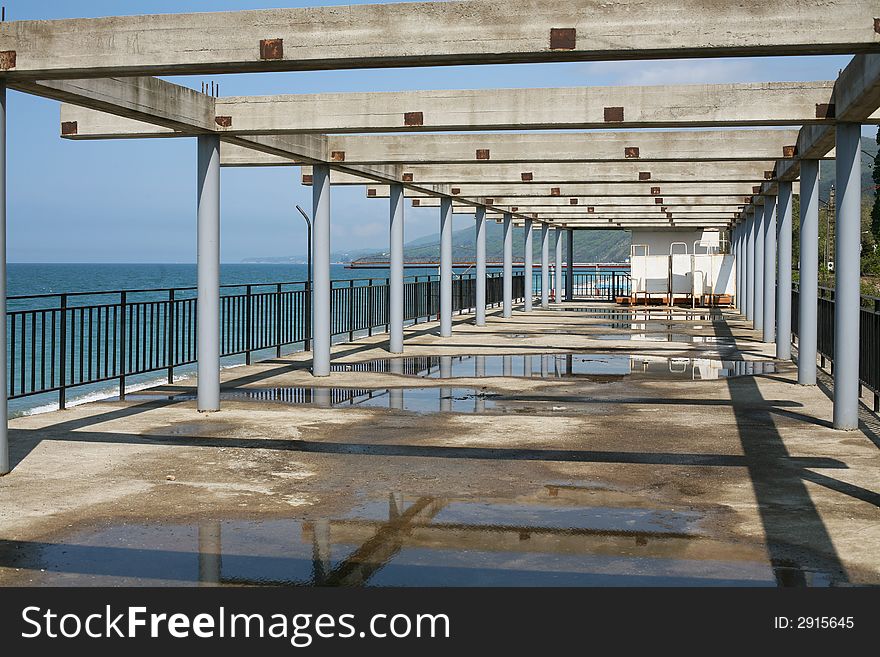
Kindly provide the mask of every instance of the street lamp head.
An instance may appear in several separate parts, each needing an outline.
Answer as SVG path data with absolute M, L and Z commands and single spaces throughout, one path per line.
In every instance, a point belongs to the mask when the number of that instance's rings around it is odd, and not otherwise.
M 296 208 L 301 214 L 309 225 L 310 226 L 311 226 L 311 222 L 310 218 L 300 205 L 296 204 Z

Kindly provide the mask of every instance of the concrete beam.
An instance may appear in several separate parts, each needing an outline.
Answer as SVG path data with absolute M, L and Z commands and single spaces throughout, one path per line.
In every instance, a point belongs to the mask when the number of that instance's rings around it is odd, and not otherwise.
M 329 137 L 327 157 L 332 153 L 336 161 L 365 164 L 428 164 L 484 162 L 499 163 L 529 162 L 680 161 L 767 161 L 785 156 L 797 142 L 797 130 L 748 130 L 671 131 L 653 132 L 602 132 L 571 134 L 513 133 L 439 135 L 431 134 L 335 135 Z M 77 123 L 78 131 L 61 136 L 76 140 L 187 136 L 187 133 L 116 117 L 73 105 L 61 105 L 62 124 Z M 222 163 L 228 166 L 272 166 L 273 161 L 248 160 L 249 150 L 231 150 L 224 154 Z
M 460 184 L 499 185 L 519 183 L 527 189 L 540 185 L 585 184 L 596 183 L 616 184 L 637 182 L 659 184 L 666 182 L 688 182 L 693 185 L 711 182 L 759 183 L 767 179 L 775 163 L 711 162 L 670 162 L 647 164 L 634 162 L 615 163 L 580 164 L 576 163 L 535 164 L 534 163 L 486 165 L 379 165 L 398 167 L 401 172 L 401 181 L 419 184 Z M 331 176 L 331 183 L 338 185 L 354 185 L 365 184 L 361 177 L 337 173 Z M 311 175 L 310 169 L 304 166 L 301 173 L 305 176 Z
M 532 206 L 527 204 L 510 206 L 501 204 L 496 202 L 493 206 L 493 212 L 518 212 L 525 213 L 538 212 L 545 216 L 568 215 L 588 217 L 593 216 L 666 216 L 673 213 L 677 216 L 684 215 L 737 217 L 742 210 L 744 206 L 683 206 L 673 209 L 666 206 L 659 206 L 651 205 L 626 207 L 610 206 L 599 207 L 595 206 L 566 206 L 548 207 Z M 462 204 L 454 204 L 453 212 L 458 213 L 472 212 L 472 208 Z
M 601 129 L 795 125 L 834 121 L 821 108 L 829 102 L 834 82 L 792 82 L 561 88 L 549 89 L 499 89 L 307 94 L 218 98 L 217 113 L 231 117 L 231 123 L 223 131 L 236 134 L 274 134 L 296 132 L 336 133 L 467 131 L 476 130 Z
M 221 125 L 226 123 L 226 117 L 217 113 L 215 98 L 157 78 L 127 78 L 123 79 L 90 80 L 21 81 L 14 86 L 22 91 L 137 120 L 151 121 L 157 125 L 175 128 L 181 127 L 194 134 L 217 134 L 224 143 L 256 151 L 264 155 L 299 162 L 324 163 L 326 159 L 326 138 L 319 135 L 262 135 L 242 136 L 220 133 Z M 341 163 L 333 163 L 329 165 L 337 175 L 386 184 L 400 182 L 403 177 L 400 165 L 361 165 Z M 448 195 L 443 186 L 403 183 L 410 191 L 431 195 Z M 67 125 L 67 133 L 78 132 L 78 125 Z
M 571 0 L 542 0 L 514 5 L 500 0 L 465 0 L 457 2 L 364 5 L 14 22 L 0 23 L 0 51 L 16 52 L 3 63 L 12 78 L 103 77 L 120 74 L 131 75 L 190 74 L 590 60 L 855 53 L 875 50 L 880 40 L 876 27 L 876 4 L 865 0 L 837 0 L 831 8 L 814 0 L 798 0 L 760 5 L 699 0 L 680 0 L 660 6 L 619 1 Z
M 751 201 L 751 196 L 720 196 L 616 197 L 491 197 L 493 206 L 505 208 L 511 206 L 517 206 L 527 208 L 564 208 L 569 209 L 594 207 L 598 212 L 600 208 L 619 209 L 641 209 L 669 207 L 686 209 L 701 206 L 736 210 Z M 410 200 L 414 206 L 429 207 L 439 206 L 439 199 L 431 198 L 414 198 Z M 388 198 L 372 195 L 367 198 Z M 477 197 L 476 201 L 485 200 L 485 197 Z M 462 205 L 457 202 L 453 205 Z
M 880 123 L 880 55 L 876 54 L 856 56 L 841 73 L 836 82 L 832 100 L 835 115 L 840 122 Z M 788 181 L 798 179 L 800 172 L 800 159 L 813 160 L 828 156 L 835 147 L 835 126 L 819 125 L 805 125 L 800 131 L 797 142 L 797 151 L 798 159 L 781 161 L 776 164 L 778 179 Z
M 675 197 L 713 196 L 726 197 L 730 196 L 743 197 L 757 193 L 760 186 L 752 183 L 708 183 L 694 184 L 689 182 L 663 183 L 662 185 L 651 181 L 611 184 L 603 183 L 555 185 L 527 185 L 522 183 L 496 184 L 482 184 L 464 183 L 449 186 L 450 194 L 474 199 L 475 198 L 564 198 L 568 197 L 616 199 L 621 198 L 665 199 Z M 387 198 L 389 194 L 389 185 L 366 184 L 366 193 L 368 197 Z M 410 190 L 405 190 L 405 196 L 409 198 L 420 199 L 430 195 Z

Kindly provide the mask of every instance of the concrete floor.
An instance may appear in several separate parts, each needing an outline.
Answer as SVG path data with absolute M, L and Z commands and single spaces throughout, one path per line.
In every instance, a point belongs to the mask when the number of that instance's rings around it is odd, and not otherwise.
M 669 372 L 691 358 L 765 362 L 773 352 L 742 319 L 726 310 L 711 317 L 653 309 L 651 321 L 620 319 L 617 308 L 590 306 L 591 312 L 553 310 L 490 317 L 488 327 L 478 328 L 459 315 L 452 339 L 439 339 L 434 323 L 407 329 L 406 356 L 601 354 L 654 362 L 647 373 L 525 378 L 517 359 L 511 376 L 464 377 L 444 382 L 444 389 L 473 389 L 456 408 L 489 400 L 485 412 L 416 412 L 351 403 L 335 408 L 248 398 L 287 399 L 299 386 L 321 401 L 316 385 L 367 391 L 406 388 L 427 387 L 431 396 L 441 381 L 383 372 L 339 371 L 320 381 L 311 377 L 304 353 L 225 371 L 223 411 L 197 414 L 190 381 L 158 388 L 122 401 L 104 401 L 10 421 L 14 471 L 0 482 L 0 584 L 195 584 L 202 583 L 363 584 L 602 584 L 843 585 L 880 583 L 880 443 L 876 418 L 868 414 L 862 432 L 833 431 L 827 387 L 798 387 L 793 363 L 776 363 L 773 373 L 698 381 Z M 334 364 L 359 363 L 388 356 L 382 335 L 335 346 Z

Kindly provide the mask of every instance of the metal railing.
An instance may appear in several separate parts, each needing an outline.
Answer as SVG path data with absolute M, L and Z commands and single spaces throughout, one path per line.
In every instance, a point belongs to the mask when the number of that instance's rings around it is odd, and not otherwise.
M 56 392 L 60 407 L 64 409 L 69 388 L 118 380 L 120 397 L 125 397 L 126 379 L 153 372 L 166 372 L 168 383 L 173 381 L 175 368 L 191 365 L 197 361 L 197 303 L 195 287 L 67 293 L 9 297 L 7 316 L 7 366 L 9 399 Z M 249 364 L 253 353 L 273 349 L 279 357 L 283 347 L 300 345 L 306 350 L 312 337 L 308 311 L 309 294 L 306 283 L 300 281 L 244 285 L 221 285 L 220 314 L 221 357 L 243 356 Z M 331 327 L 333 338 L 371 335 L 378 329 L 388 330 L 389 279 L 351 279 L 331 282 Z M 437 276 L 408 276 L 404 282 L 404 321 L 410 325 L 438 318 L 440 307 Z M 474 275 L 455 275 L 453 282 L 453 310 L 461 314 L 475 307 L 476 283 Z M 490 308 L 502 304 L 502 275 L 494 273 L 486 275 L 486 303 Z M 524 292 L 524 276 L 520 273 L 513 276 L 513 299 L 522 300 Z
M 618 297 L 628 297 L 630 293 L 630 273 L 622 271 L 574 271 L 573 290 L 575 300 L 613 301 Z M 541 272 L 533 272 L 533 289 L 537 295 L 541 293 Z M 557 277 L 555 272 L 551 269 L 549 273 L 549 288 L 552 292 L 557 286 Z M 567 269 L 563 275 L 567 276 Z
M 880 410 L 880 297 L 861 296 L 859 355 L 859 376 L 861 385 L 867 387 L 874 395 L 874 411 Z M 830 363 L 833 371 L 834 337 L 834 289 L 819 286 L 818 293 L 817 334 L 817 350 L 822 368 L 826 367 L 826 360 Z M 792 336 L 798 336 L 799 318 L 799 289 L 797 283 L 792 284 Z

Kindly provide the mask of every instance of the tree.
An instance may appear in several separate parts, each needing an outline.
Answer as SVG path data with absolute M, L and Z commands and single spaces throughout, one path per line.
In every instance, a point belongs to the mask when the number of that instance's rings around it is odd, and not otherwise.
M 872 175 L 874 184 L 874 202 L 871 214 L 871 232 L 874 238 L 875 244 L 880 242 L 880 149 L 875 156 Z M 880 128 L 878 128 L 876 139 L 878 146 L 880 146 Z

